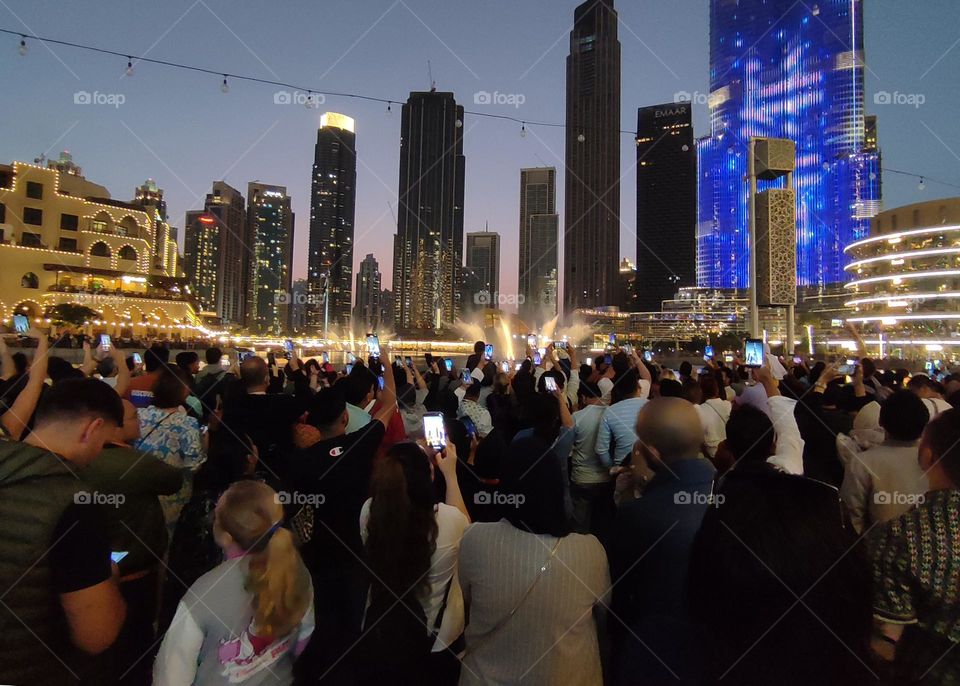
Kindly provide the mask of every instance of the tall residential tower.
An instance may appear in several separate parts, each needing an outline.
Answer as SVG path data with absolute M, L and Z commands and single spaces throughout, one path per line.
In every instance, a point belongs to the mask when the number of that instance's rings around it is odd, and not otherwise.
M 294 215 L 291 209 L 291 199 L 284 187 L 253 182 L 248 184 L 247 209 L 248 232 L 253 253 L 250 270 L 247 310 L 248 326 L 252 332 L 279 334 L 286 332 L 290 326 L 291 282 L 294 227 Z
M 557 295 L 559 239 L 559 216 L 556 211 L 556 169 L 552 167 L 522 169 L 520 175 L 519 263 L 518 296 L 520 315 L 532 325 L 536 321 L 547 321 L 557 314 Z

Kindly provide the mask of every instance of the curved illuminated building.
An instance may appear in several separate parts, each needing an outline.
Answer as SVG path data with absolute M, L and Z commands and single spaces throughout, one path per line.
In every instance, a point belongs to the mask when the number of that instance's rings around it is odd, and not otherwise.
M 849 262 L 845 269 L 849 280 L 844 287 L 847 295 L 845 304 L 849 311 L 848 321 L 862 325 L 869 331 L 881 331 L 893 343 L 927 343 L 941 345 L 960 345 L 960 197 L 914 204 L 882 212 L 872 219 L 870 237 L 850 244 L 844 249 Z

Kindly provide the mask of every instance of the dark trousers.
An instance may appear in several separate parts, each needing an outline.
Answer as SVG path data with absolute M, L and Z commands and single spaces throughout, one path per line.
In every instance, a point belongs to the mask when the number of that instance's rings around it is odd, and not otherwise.
M 158 609 L 158 578 L 156 570 L 151 570 L 144 576 L 120 583 L 120 590 L 127 604 L 127 616 L 116 642 L 112 648 L 114 673 L 117 679 L 116 683 L 125 686 L 146 686 L 152 683 L 152 667 L 159 644 L 154 645 L 156 637 L 154 629 L 154 624 Z
M 583 534 L 593 534 L 602 542 L 606 541 L 610 532 L 615 512 L 615 506 L 613 499 L 615 481 L 611 479 L 607 482 L 596 484 L 583 484 L 571 483 L 570 488 L 572 507 L 572 515 L 575 532 Z

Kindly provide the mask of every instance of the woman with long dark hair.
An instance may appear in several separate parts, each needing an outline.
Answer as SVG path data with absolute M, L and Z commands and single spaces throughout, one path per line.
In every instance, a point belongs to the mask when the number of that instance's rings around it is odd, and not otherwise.
M 470 520 L 457 482 L 457 450 L 450 442 L 442 453 L 433 453 L 412 442 L 402 442 L 391 447 L 374 472 L 371 484 L 372 497 L 363 505 L 360 521 L 371 577 L 370 597 L 364 625 L 366 634 L 381 621 L 381 631 L 386 632 L 406 622 L 410 631 L 398 631 L 397 635 L 381 634 L 389 645 L 379 645 L 380 655 L 374 664 L 361 665 L 359 679 L 363 682 L 387 679 L 392 683 L 448 684 L 456 682 L 458 664 L 451 648 L 461 636 L 464 625 L 464 607 L 457 571 L 460 541 Z M 446 502 L 435 503 L 434 472 L 439 471 L 445 482 Z
M 550 452 L 550 445 L 538 437 L 516 439 L 510 446 L 500 487 L 484 496 L 503 507 L 503 519 L 494 523 L 473 524 L 464 535 L 460 553 L 460 577 L 469 618 L 460 684 L 469 686 L 492 683 L 570 684 L 601 685 L 602 677 L 596 624 L 591 611 L 599 604 L 604 604 L 611 585 L 605 550 L 594 536 L 571 533 L 564 497 L 566 482 L 553 461 L 543 456 Z

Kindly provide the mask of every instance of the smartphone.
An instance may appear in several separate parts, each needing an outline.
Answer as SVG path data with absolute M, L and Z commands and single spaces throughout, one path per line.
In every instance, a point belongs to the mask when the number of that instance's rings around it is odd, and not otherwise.
M 503 361 L 501 364 L 501 368 L 502 372 L 507 373 L 509 372 L 510 366 L 508 361 Z
M 648 350 L 643 352 L 644 361 L 651 362 L 653 361 L 653 352 Z
M 375 333 L 368 333 L 366 337 L 367 342 L 368 352 L 371 357 L 378 358 L 380 357 L 381 353 L 379 338 Z
M 613 359 L 612 355 L 608 353 L 604 355 L 604 363 L 608 365 L 612 364 Z
M 558 386 L 555 378 L 551 376 L 544 376 L 545 390 L 551 393 L 558 391 Z
M 440 451 L 446 449 L 447 439 L 443 413 L 426 413 L 423 417 L 423 426 L 424 434 L 427 444 L 435 450 Z
M 354 364 L 347 364 L 346 367 L 346 373 L 347 375 L 351 374 Z
M 424 356 L 425 361 L 428 369 L 432 366 L 433 362 L 433 357 L 431 353 L 425 353 Z
M 118 563 L 130 553 L 127 551 L 113 551 L 110 555 L 112 563 Z
M 592 366 L 593 364 L 593 358 L 589 357 L 588 357 L 584 359 L 584 364 L 588 366 Z
M 350 352 L 349 354 L 348 352 L 348 361 L 351 365 L 356 363 L 357 359 L 354 353 Z
M 112 346 L 112 341 L 110 335 L 106 334 L 100 334 L 99 345 L 100 349 L 104 352 L 109 352 Z
M 546 348 L 540 348 L 539 347 L 538 352 L 542 359 L 546 354 Z
M 705 346 L 704 359 L 709 360 L 713 359 L 714 355 L 713 347 L 714 346 L 710 345 Z
M 557 349 L 567 350 L 567 342 L 565 341 L 554 341 L 554 347 Z
M 802 364 L 802 358 L 799 356 L 794 356 L 793 359 L 793 363 L 796 365 Z
M 140 353 L 139 352 L 135 352 L 132 354 L 132 358 L 135 364 L 139 365 L 142 364 L 142 357 Z
M 461 375 L 461 379 L 463 383 L 467 385 L 471 385 L 474 381 L 471 371 L 467 369 L 463 369 Z
M 472 420 L 468 416 L 464 415 L 460 420 L 464 426 L 468 435 L 472 438 L 477 435 L 477 431 L 476 426 Z
M 726 363 L 732 363 L 734 360 L 734 356 L 732 355 L 725 355 L 724 359 Z
M 444 362 L 447 372 L 452 372 L 453 368 L 453 361 L 450 359 L 445 359 Z
M 413 368 L 413 364 L 412 359 L 410 356 L 406 356 L 405 359 L 405 363 L 407 367 L 412 369 Z
M 633 346 L 630 344 L 622 344 L 621 349 L 624 353 L 628 355 L 632 354 L 633 350 Z
M 14 329 L 17 334 L 26 334 L 29 330 L 30 326 L 29 319 L 26 315 L 14 315 L 13 318 Z
M 837 370 L 839 374 L 849 376 L 855 375 L 856 365 L 854 364 L 845 364 L 839 366 Z
M 284 355 L 288 360 L 292 358 L 294 350 L 293 342 L 290 338 L 284 341 Z
M 522 363 L 516 363 L 515 366 L 515 371 L 519 372 L 520 371 L 522 367 Z
M 492 360 L 494 353 L 494 348 L 493 344 L 486 344 L 485 349 L 484 356 L 487 361 Z
M 324 350 L 321 354 L 321 359 L 324 364 L 328 364 L 329 362 L 329 353 L 325 351 Z
M 616 337 L 614 333 L 610 333 L 608 336 L 608 343 L 611 345 L 615 345 L 616 341 Z
M 533 361 L 535 365 L 540 365 L 542 362 L 542 357 L 540 353 L 536 352 L 534 355 Z
M 747 339 L 745 343 L 745 364 L 747 367 L 756 368 L 763 366 L 764 360 L 763 339 Z
M 384 387 L 385 381 L 384 383 L 384 378 L 381 374 L 381 376 L 378 376 L 378 385 L 380 390 L 384 390 L 385 385 Z
M 527 343 L 528 347 L 533 348 L 537 347 L 537 336 L 533 334 L 527 334 Z

